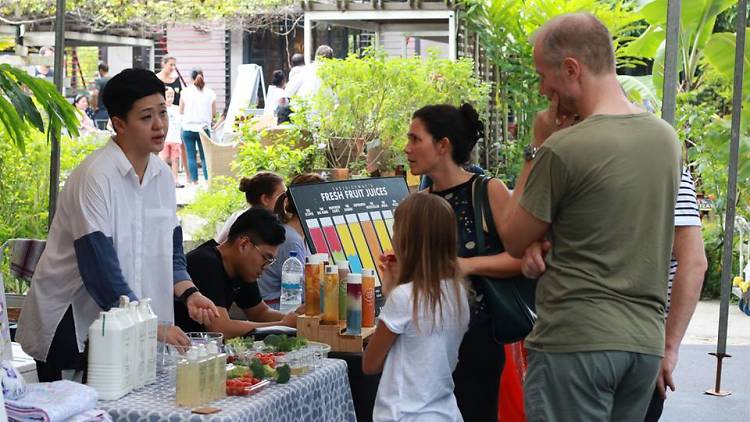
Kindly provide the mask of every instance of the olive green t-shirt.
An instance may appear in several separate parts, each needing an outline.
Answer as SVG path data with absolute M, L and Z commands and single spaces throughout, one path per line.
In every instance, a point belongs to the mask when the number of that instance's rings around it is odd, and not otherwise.
M 680 177 L 680 146 L 674 130 L 665 122 L 649 113 L 629 115 L 595 115 L 574 126 L 555 133 L 545 142 L 534 161 L 520 203 L 523 208 L 540 220 L 550 223 L 551 249 L 546 258 L 547 271 L 540 278 L 536 294 L 537 323 L 525 342 L 530 349 L 548 352 L 571 352 L 611 350 L 663 355 L 664 343 L 664 315 L 668 274 L 674 230 L 674 210 Z

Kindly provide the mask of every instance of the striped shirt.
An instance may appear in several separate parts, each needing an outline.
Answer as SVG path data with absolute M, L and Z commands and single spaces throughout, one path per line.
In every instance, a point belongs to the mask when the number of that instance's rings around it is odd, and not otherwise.
M 675 210 L 675 227 L 694 226 L 701 227 L 700 213 L 697 204 L 695 189 L 692 178 L 688 169 L 684 168 L 682 174 Z M 669 312 L 671 300 L 671 293 L 673 280 L 677 271 L 678 263 L 673 257 L 671 261 L 668 282 L 668 293 L 666 311 Z

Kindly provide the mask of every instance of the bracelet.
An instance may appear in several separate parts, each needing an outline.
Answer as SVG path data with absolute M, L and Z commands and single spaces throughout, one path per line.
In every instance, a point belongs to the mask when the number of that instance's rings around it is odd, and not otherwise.
M 190 296 L 195 293 L 197 293 L 200 291 L 195 287 L 191 287 L 187 289 L 178 297 L 178 301 L 185 303 Z

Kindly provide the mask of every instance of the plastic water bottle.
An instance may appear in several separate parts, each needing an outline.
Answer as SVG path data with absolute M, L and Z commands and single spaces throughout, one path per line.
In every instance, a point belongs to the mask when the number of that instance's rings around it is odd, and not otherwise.
M 303 265 L 297 256 L 297 252 L 290 252 L 290 257 L 283 263 L 281 281 L 280 312 L 287 313 L 296 309 L 302 302 L 302 282 L 304 270 Z

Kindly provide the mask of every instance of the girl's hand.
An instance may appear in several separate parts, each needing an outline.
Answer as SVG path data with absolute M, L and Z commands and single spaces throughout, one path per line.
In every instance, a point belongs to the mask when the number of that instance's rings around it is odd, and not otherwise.
M 392 289 L 396 287 L 398 278 L 398 266 L 395 254 L 390 253 L 380 255 L 377 266 L 382 276 L 381 279 L 381 290 L 384 296 L 388 295 Z

